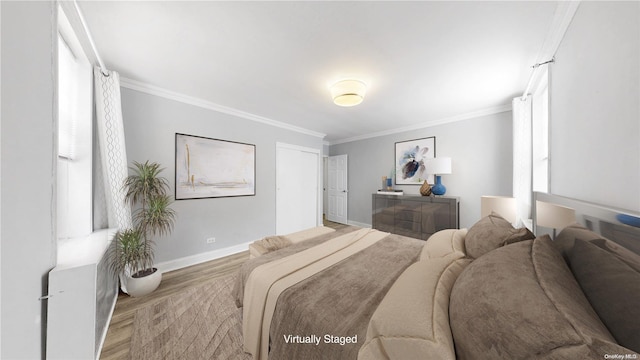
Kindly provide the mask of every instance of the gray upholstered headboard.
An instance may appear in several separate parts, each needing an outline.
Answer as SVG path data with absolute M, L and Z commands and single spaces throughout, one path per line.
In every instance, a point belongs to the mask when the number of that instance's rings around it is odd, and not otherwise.
M 557 204 L 575 209 L 576 217 L 577 222 L 595 232 L 615 242 L 636 253 L 640 254 L 640 227 L 636 227 L 624 224 L 617 219 L 618 215 L 621 214 L 640 217 L 640 213 L 636 213 L 626 210 L 609 207 L 561 196 L 544 193 L 534 192 L 533 203 L 534 208 L 533 215 L 533 228 L 536 235 L 550 233 L 550 229 L 538 226 L 535 216 L 535 208 L 536 200 Z

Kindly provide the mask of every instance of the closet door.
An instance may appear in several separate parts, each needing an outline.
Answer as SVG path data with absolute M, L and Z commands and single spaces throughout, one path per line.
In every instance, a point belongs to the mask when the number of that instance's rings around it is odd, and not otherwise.
M 321 225 L 321 188 L 320 173 L 321 163 L 320 150 L 278 143 L 276 147 L 276 234 L 283 235 Z

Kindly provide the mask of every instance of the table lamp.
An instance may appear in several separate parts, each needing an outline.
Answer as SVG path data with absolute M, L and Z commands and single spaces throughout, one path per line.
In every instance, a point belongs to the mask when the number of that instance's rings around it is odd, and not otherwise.
M 501 196 L 481 196 L 481 217 L 483 218 L 489 215 L 493 212 L 497 213 L 512 224 L 516 223 L 516 202 L 515 198 L 511 197 Z
M 575 214 L 575 210 L 572 208 L 546 202 L 536 200 L 536 225 L 553 229 L 553 239 L 555 239 L 556 229 L 562 230 L 565 227 L 576 222 Z
M 426 160 L 425 163 L 426 173 L 435 175 L 435 183 L 431 190 L 434 195 L 444 195 L 446 192 L 446 187 L 442 184 L 441 179 L 441 174 L 452 174 L 452 163 L 450 157 L 439 157 Z

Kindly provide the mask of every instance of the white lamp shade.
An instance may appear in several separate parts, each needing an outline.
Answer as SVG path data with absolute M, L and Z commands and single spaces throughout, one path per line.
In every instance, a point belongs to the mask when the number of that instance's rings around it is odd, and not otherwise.
M 515 198 L 511 197 L 497 196 L 481 196 L 481 217 L 485 217 L 489 215 L 493 212 L 498 214 L 508 221 L 513 224 L 516 222 L 516 202 Z
M 350 79 L 338 81 L 330 87 L 331 95 L 335 104 L 337 105 L 346 107 L 360 104 L 364 98 L 366 90 L 366 84 L 360 80 Z
M 436 158 L 429 159 L 425 161 L 426 174 L 452 174 L 452 162 L 450 157 L 438 157 Z
M 556 229 L 560 230 L 576 221 L 575 210 L 572 208 L 541 201 L 536 201 L 536 224 L 543 227 Z

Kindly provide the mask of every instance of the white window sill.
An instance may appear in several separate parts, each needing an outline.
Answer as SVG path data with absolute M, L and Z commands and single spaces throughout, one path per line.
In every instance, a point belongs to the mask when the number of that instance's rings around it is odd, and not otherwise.
M 100 260 L 113 237 L 118 229 L 105 229 L 96 231 L 86 236 L 66 239 L 59 239 L 57 249 L 57 261 L 56 270 L 93 264 L 97 264 Z

